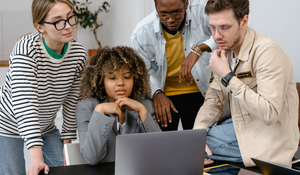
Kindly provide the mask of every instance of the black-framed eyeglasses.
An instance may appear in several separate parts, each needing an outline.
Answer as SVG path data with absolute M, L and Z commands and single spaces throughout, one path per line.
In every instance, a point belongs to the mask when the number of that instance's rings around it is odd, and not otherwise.
M 67 19 L 66 20 L 62 19 L 52 23 L 53 22 L 44 22 L 46 21 L 41 22 L 41 24 L 46 23 L 46 24 L 50 24 L 54 25 L 57 31 L 63 30 L 66 26 L 66 22 L 68 22 L 70 26 L 73 26 L 77 24 L 78 20 L 78 16 L 79 15 L 75 14 L 71 16 Z
M 183 20 L 184 16 L 184 12 L 183 7 L 180 11 L 168 13 L 162 12 L 157 12 L 157 17 L 160 21 L 164 23 L 165 22 L 169 20 L 171 18 L 175 20 L 175 21 L 179 21 Z
M 239 19 L 236 21 L 236 22 L 229 27 L 224 26 L 216 27 L 208 24 L 208 26 L 210 29 L 211 34 L 214 35 L 215 35 L 216 31 L 217 30 L 220 35 L 225 36 L 229 34 L 230 33 L 230 29 L 237 23 Z

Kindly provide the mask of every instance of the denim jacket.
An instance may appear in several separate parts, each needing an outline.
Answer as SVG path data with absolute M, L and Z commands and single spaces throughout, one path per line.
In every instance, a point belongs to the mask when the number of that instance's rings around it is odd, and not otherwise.
M 138 52 L 140 56 L 144 59 L 146 66 L 149 70 L 148 74 L 149 76 L 151 92 L 151 98 L 157 89 L 162 89 L 163 91 L 165 85 L 167 70 L 167 63 L 165 47 L 166 42 L 161 24 L 156 15 L 156 11 L 155 11 L 138 23 L 131 36 L 132 47 Z M 207 0 L 189 0 L 189 5 L 186 11 L 186 19 L 182 32 L 182 36 L 184 43 L 184 49 L 185 57 L 187 57 L 191 50 L 191 47 L 195 44 L 199 44 L 204 43 L 214 50 L 218 48 L 210 34 L 208 26 L 208 17 L 204 10 Z M 196 83 L 199 89 L 205 97 L 205 94 L 209 86 L 209 82 L 211 77 L 211 72 L 208 64 L 211 53 L 204 52 L 192 68 L 191 72 Z

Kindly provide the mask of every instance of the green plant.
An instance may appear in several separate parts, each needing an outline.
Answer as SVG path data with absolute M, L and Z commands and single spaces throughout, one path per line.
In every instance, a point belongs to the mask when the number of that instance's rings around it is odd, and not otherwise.
M 102 12 L 106 12 L 107 13 L 109 12 L 108 7 L 109 9 L 110 5 L 107 1 L 103 1 L 102 6 L 99 6 L 98 9 L 93 12 L 91 11 L 89 5 L 93 2 L 89 2 L 89 0 L 85 0 L 85 2 L 80 2 L 75 0 L 71 0 L 74 5 L 77 11 L 78 15 L 78 19 L 79 25 L 85 29 L 88 27 L 92 30 L 97 43 L 100 49 L 102 47 L 101 43 L 97 36 L 97 29 L 103 25 L 102 21 L 99 21 L 98 18 L 98 14 Z

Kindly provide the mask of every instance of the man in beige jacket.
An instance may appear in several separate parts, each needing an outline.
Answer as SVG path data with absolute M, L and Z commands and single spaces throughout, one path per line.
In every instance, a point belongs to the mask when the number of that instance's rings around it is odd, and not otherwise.
M 298 116 L 298 97 L 296 87 L 294 80 L 292 62 L 288 55 L 278 43 L 272 39 L 268 37 L 260 35 L 255 31 L 247 27 L 249 10 L 249 0 L 209 0 L 205 8 L 205 12 L 209 15 L 209 23 L 212 35 L 219 49 L 214 51 L 210 59 L 209 64 L 211 70 L 214 74 L 214 78 L 207 92 L 204 104 L 199 111 L 194 125 L 194 129 L 204 128 L 208 130 L 207 138 L 206 157 L 215 160 L 226 160 L 238 162 L 243 162 L 247 167 L 256 165 L 252 162 L 251 157 L 260 159 L 285 166 L 291 167 L 291 160 L 297 149 L 299 140 L 299 132 L 297 124 Z

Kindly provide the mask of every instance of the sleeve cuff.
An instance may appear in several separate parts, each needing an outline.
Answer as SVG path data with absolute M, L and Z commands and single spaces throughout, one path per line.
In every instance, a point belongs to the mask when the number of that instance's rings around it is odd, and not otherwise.
M 218 49 L 218 47 L 214 40 L 212 36 L 209 38 L 209 39 L 204 42 L 203 43 L 210 47 L 211 51 L 213 51 L 217 49 Z

